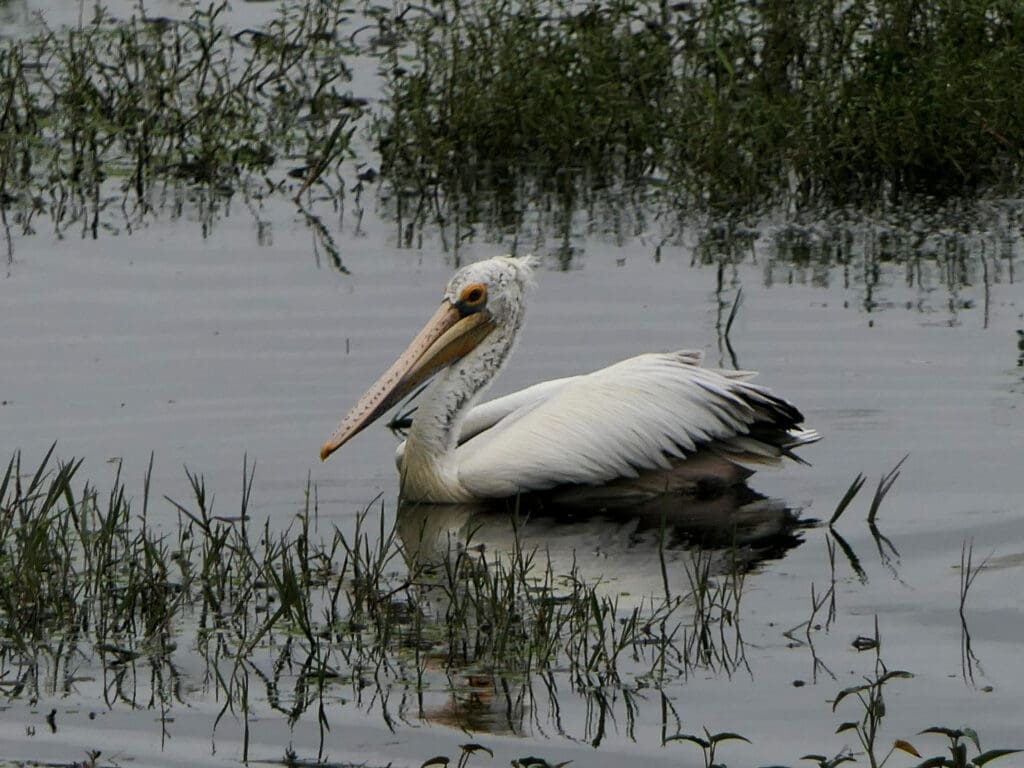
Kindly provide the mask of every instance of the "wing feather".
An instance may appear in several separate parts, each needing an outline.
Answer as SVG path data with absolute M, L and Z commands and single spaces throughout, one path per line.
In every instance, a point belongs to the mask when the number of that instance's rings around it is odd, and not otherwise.
M 647 471 L 668 470 L 699 450 L 710 447 L 736 462 L 746 458 L 754 462 L 777 460 L 793 446 L 816 439 L 816 434 L 797 429 L 803 417 L 795 407 L 748 381 L 754 374 L 747 372 L 724 372 L 700 367 L 700 353 L 684 351 L 640 355 L 586 375 L 548 382 L 473 409 L 467 421 L 478 411 L 471 436 L 464 427 L 465 442 L 456 450 L 460 483 L 479 497 L 498 497 L 574 484 L 598 485 L 622 478 L 635 478 Z M 490 428 L 475 429 L 487 420 Z

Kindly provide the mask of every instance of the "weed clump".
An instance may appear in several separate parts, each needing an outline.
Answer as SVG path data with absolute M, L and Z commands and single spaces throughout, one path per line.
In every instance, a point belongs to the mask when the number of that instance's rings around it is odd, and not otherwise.
M 333 710 L 346 704 L 378 710 L 390 729 L 417 718 L 489 732 L 478 718 L 496 713 L 517 734 L 547 699 L 552 720 L 562 729 L 561 702 L 568 694 L 585 701 L 587 740 L 595 749 L 617 721 L 615 705 L 623 707 L 626 733 L 633 739 L 639 702 L 659 691 L 663 747 L 684 741 L 702 749 L 705 765 L 714 765 L 720 743 L 749 740 L 736 731 L 684 733 L 678 711 L 663 689 L 692 675 L 748 669 L 740 626 L 745 572 L 761 538 L 735 538 L 725 560 L 715 564 L 714 548 L 694 549 L 687 570 L 687 594 L 646 597 L 631 609 L 584 577 L 576 564 L 560 571 L 537 549 L 522 547 L 519 508 L 514 511 L 510 552 L 473 544 L 485 525 L 467 517 L 466 541 L 448 539 L 457 516 L 434 529 L 427 524 L 438 512 L 405 507 L 396 526 L 368 525 L 370 506 L 357 518 L 354 531 L 316 535 L 316 490 L 307 486 L 307 504 L 291 528 L 278 533 L 248 517 L 254 474 L 246 462 L 238 514 L 218 515 L 202 476 L 190 472 L 191 499 L 164 499 L 177 514 L 178 526 L 150 524 L 151 461 L 140 500 L 127 495 L 119 466 L 109 493 L 77 480 L 81 461 L 54 462 L 52 447 L 36 469 L 25 471 L 16 453 L 0 476 L 0 697 L 7 703 L 93 695 L 112 707 L 154 708 L 166 729 L 176 707 L 189 706 L 193 697 L 213 697 L 218 707 L 214 730 L 235 719 L 243 730 L 241 760 L 247 763 L 252 721 L 268 709 L 293 723 L 314 713 L 321 732 L 317 762 L 326 763 L 325 737 Z M 881 767 L 895 751 L 922 757 L 905 738 L 888 747 L 882 732 L 887 686 L 912 674 L 885 667 L 877 621 L 873 636 L 857 638 L 876 653 L 873 674 L 834 695 L 833 710 L 854 708 L 857 717 L 841 724 L 838 732 L 855 735 L 861 751 L 803 756 L 827 768 L 854 761 Z M 919 765 L 980 767 L 1017 749 L 982 749 L 976 731 L 935 726 L 920 733 L 947 737 L 950 758 L 933 757 Z M 492 749 L 476 742 L 460 745 L 460 767 L 493 758 Z M 657 534 L 657 557 L 666 569 L 666 529 Z M 441 691 L 451 700 L 440 708 L 429 705 L 426 694 Z M 439 755 L 423 765 L 450 764 L 457 759 Z M 523 758 L 512 764 L 550 765 L 539 758 Z M 634 536 L 644 538 L 642 526 L 630 526 Z
M 326 2 L 284 11 L 263 29 L 231 32 L 222 20 L 226 2 L 195 10 L 183 21 L 140 14 L 128 20 L 115 20 L 98 7 L 94 18 L 80 28 L 47 30 L 28 38 L 0 41 L 0 207 L 14 209 L 25 232 L 36 212 L 45 211 L 59 227 L 81 220 L 94 237 L 103 222 L 102 211 L 116 205 L 144 213 L 154 207 L 154 191 L 166 184 L 203 188 L 223 196 L 239 188 L 276 189 L 289 177 L 267 178 L 273 168 L 305 181 L 349 153 L 349 142 L 364 104 L 345 88 L 351 76 L 345 60 L 353 51 L 351 44 L 334 34 L 345 14 Z
M 103 669 L 104 697 L 136 707 L 147 700 L 166 714 L 181 697 L 182 668 L 197 655 L 205 664 L 204 683 L 220 705 L 217 724 L 230 712 L 246 722 L 259 701 L 293 719 L 326 701 L 382 702 L 384 719 L 393 717 L 385 705 L 391 688 L 418 692 L 519 686 L 537 677 L 567 671 L 571 686 L 587 697 L 609 685 L 629 689 L 686 677 L 695 671 L 739 666 L 735 649 L 718 649 L 738 631 L 739 580 L 714 587 L 706 564 L 691 577 L 702 598 L 694 605 L 683 596 L 646 601 L 628 613 L 576 570 L 556 574 L 549 560 L 517 548 L 510 561 L 490 562 L 461 549 L 449 559 L 402 562 L 411 541 L 402 541 L 395 527 L 367 525 L 370 506 L 357 518 L 354 532 L 315 535 L 316 492 L 307 487 L 307 505 L 292 527 L 280 533 L 251 523 L 248 512 L 253 473 L 245 466 L 240 510 L 233 516 L 214 514 L 212 498 L 201 475 L 188 473 L 192 498 L 179 502 L 165 497 L 179 523 L 158 529 L 149 523 L 151 468 L 146 472 L 141 504 L 130 499 L 118 468 L 109 494 L 76 480 L 81 461 L 53 462 L 53 447 L 34 471 L 24 473 L 20 454 L 15 454 L 0 475 L 0 681 L 0 695 L 12 700 L 56 696 L 57 670 L 71 662 Z M 700 639 L 675 644 L 676 635 L 690 636 L 690 624 L 699 624 Z
M 1024 93 L 1017 86 L 1024 72 L 1024 17 L 1016 5 L 977 0 L 923 4 L 907 0 L 819 2 L 809 0 L 685 3 L 608 0 L 582 8 L 564 0 L 535 0 L 514 4 L 489 0 L 471 5 L 443 1 L 426 10 L 405 9 L 400 16 L 403 43 L 387 55 L 390 103 L 376 124 L 385 178 L 444 222 L 489 213 L 501 223 L 515 222 L 540 197 L 568 212 L 586 203 L 594 191 L 642 186 L 674 208 L 753 209 L 765 206 L 863 202 L 922 194 L 943 197 L 994 188 L 1018 190 L 1024 154 Z

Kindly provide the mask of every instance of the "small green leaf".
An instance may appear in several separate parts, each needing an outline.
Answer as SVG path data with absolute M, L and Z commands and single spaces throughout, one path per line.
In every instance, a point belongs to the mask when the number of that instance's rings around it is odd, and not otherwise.
M 915 677 L 912 673 L 900 670 L 895 670 L 886 673 L 882 677 L 878 679 L 877 684 L 883 684 L 894 678 L 902 678 L 907 679 Z
M 1015 754 L 1023 751 L 1020 749 L 993 749 L 980 754 L 973 759 L 973 763 L 978 766 L 982 766 L 990 761 L 1010 754 Z
M 943 757 L 934 757 L 920 763 L 914 768 L 938 768 L 942 767 L 949 768 L 955 768 L 954 763 Z
M 713 743 L 729 740 L 740 740 L 747 743 L 751 743 L 747 738 L 737 733 L 729 732 L 722 732 L 710 736 L 710 741 Z
M 450 759 L 445 756 L 436 756 L 429 759 L 421 765 L 421 768 L 429 768 L 432 766 L 441 766 L 443 767 L 449 765 Z
M 704 748 L 709 748 L 711 745 L 709 741 L 699 736 L 688 734 L 676 734 L 665 739 L 666 743 L 673 741 L 686 741 L 694 743 Z
M 964 734 L 976 747 L 977 751 L 981 752 L 980 740 L 975 729 L 966 726 L 962 729 Z
M 494 754 L 492 750 L 482 745 L 475 743 L 468 743 L 466 744 L 460 745 L 460 749 L 465 753 L 470 754 L 481 751 L 486 753 L 489 757 L 493 758 Z
M 541 758 L 529 756 L 530 757 L 520 758 L 512 761 L 512 764 L 518 768 L 558 768 L 558 766 L 553 766 L 545 760 Z M 568 763 L 563 763 L 559 765 L 564 765 Z
M 833 702 L 832 709 L 834 712 L 841 701 L 849 695 L 861 693 L 870 689 L 870 685 L 861 685 L 844 689 L 837 695 Z
M 848 721 L 838 725 L 840 726 L 836 729 L 836 733 L 840 733 L 851 730 L 856 730 L 859 724 L 855 721 Z
M 859 473 L 838 504 L 829 522 L 830 527 L 834 524 L 843 513 L 852 500 L 860 490 L 866 481 L 866 477 L 861 473 Z
M 925 734 L 932 733 L 944 735 L 951 739 L 957 740 L 963 736 L 963 732 L 958 729 L 953 729 L 935 726 L 925 729 L 919 732 L 921 734 Z

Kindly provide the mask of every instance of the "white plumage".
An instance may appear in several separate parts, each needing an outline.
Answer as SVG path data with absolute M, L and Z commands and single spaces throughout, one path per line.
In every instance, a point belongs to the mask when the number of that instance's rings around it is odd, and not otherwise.
M 441 309 L 391 369 L 361 399 L 320 452 L 324 458 L 382 414 L 425 377 L 436 376 L 422 397 L 408 438 L 397 454 L 405 500 L 451 502 L 506 497 L 533 491 L 555 491 L 567 496 L 600 486 L 600 493 L 619 496 L 698 491 L 709 485 L 730 485 L 750 475 L 752 464 L 775 463 L 795 447 L 818 440 L 817 433 L 799 428 L 803 417 L 795 407 L 748 380 L 756 374 L 702 368 L 698 351 L 642 354 L 588 374 L 544 382 L 475 407 L 473 403 L 505 362 L 522 321 L 523 297 L 534 266 L 533 260 L 498 257 L 459 269 L 447 286 Z

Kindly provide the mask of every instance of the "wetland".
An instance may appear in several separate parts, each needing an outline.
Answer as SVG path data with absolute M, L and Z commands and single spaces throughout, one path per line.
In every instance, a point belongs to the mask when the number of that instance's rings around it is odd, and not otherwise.
M 212 4 L 51 4 L 0 2 L 0 186 L 5 272 L 0 284 L 0 449 L 0 765 L 52 765 L 615 766 L 641 759 L 653 765 L 1013 765 L 1022 742 L 1024 605 L 1016 588 L 1024 561 L 1024 291 L 1024 207 L 1020 187 L 1024 18 L 1014 3 L 652 3 Z M 728 495 L 623 509 L 566 510 L 515 502 L 495 508 L 400 504 L 392 432 L 375 425 L 325 465 L 316 456 L 324 436 L 430 315 L 453 268 L 504 251 L 541 257 L 520 346 L 490 394 L 600 367 L 645 350 L 701 349 L 708 365 L 760 371 L 758 381 L 797 404 L 824 440 L 801 451 L 809 465 L 762 471 Z

